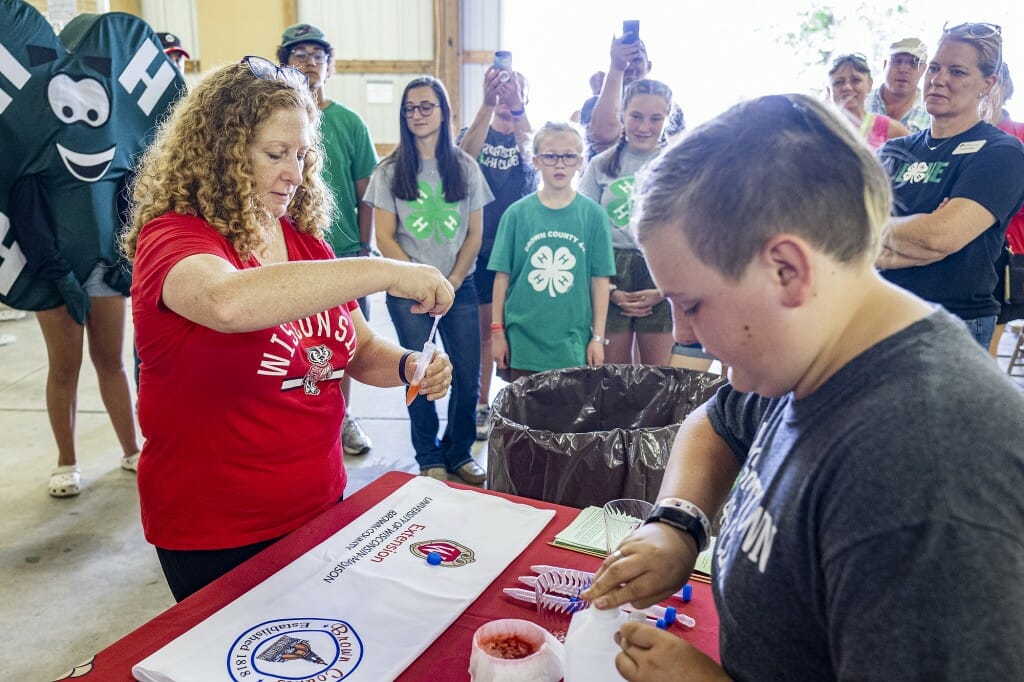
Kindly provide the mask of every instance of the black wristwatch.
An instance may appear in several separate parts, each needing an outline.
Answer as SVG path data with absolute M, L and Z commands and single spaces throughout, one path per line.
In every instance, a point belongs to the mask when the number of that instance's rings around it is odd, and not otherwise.
M 675 506 L 658 505 L 646 520 L 645 524 L 655 522 L 663 523 L 684 533 L 691 535 L 696 542 L 699 552 L 704 551 L 709 545 L 709 538 L 701 519 L 697 516 Z

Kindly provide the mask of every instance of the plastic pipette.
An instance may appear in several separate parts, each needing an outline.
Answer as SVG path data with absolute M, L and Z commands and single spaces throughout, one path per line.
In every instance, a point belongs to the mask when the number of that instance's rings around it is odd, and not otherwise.
M 434 319 L 433 325 L 417 362 L 415 371 L 407 391 L 407 406 L 411 405 L 418 394 L 420 383 L 431 360 L 436 349 L 436 345 L 433 342 L 441 315 L 437 315 Z
M 503 593 L 512 598 L 529 603 L 536 604 L 536 591 L 519 588 L 504 588 Z M 642 611 L 636 611 L 637 616 L 632 616 L 633 620 L 641 619 L 652 625 L 656 625 L 656 619 L 650 617 L 644 616 Z M 577 602 L 581 605 L 586 604 L 580 600 L 566 597 L 564 602 Z M 625 606 L 620 607 L 623 612 L 630 613 Z
M 653 619 L 665 619 L 670 625 L 674 620 L 686 627 L 693 628 L 696 624 L 694 619 L 677 611 L 674 607 L 666 607 L 658 605 L 653 605 L 644 609 L 636 609 L 629 604 L 624 604 L 620 607 L 627 612 L 640 610 Z M 576 571 L 580 577 L 592 581 L 595 574 L 576 570 L 547 565 L 531 565 L 531 570 L 538 574 L 550 571 L 565 571 L 569 570 Z M 518 579 L 525 584 L 537 581 L 535 576 L 522 576 Z

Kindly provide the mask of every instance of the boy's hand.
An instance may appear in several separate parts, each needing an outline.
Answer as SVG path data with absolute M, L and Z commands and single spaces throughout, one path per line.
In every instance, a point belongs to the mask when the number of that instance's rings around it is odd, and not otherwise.
M 605 353 L 604 344 L 598 341 L 592 340 L 587 344 L 586 354 L 587 364 L 591 366 L 599 365 L 604 363 L 604 357 Z
M 622 650 L 615 658 L 616 667 L 621 675 L 630 682 L 677 682 L 681 680 L 693 680 L 708 681 L 729 679 L 725 672 L 713 660 L 673 633 L 653 627 L 646 623 L 628 622 L 622 624 L 614 639 Z

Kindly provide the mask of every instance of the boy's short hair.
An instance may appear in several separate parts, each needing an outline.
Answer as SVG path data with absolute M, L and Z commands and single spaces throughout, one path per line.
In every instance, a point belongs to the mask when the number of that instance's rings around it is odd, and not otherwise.
M 877 257 L 881 231 L 889 217 L 892 198 L 889 181 L 877 158 L 852 127 L 824 105 L 804 95 L 775 95 L 740 103 L 687 135 L 655 160 L 640 176 L 633 224 L 640 240 L 655 230 L 668 226 L 680 226 L 691 249 L 698 257 L 730 279 L 737 280 L 767 240 L 778 233 L 795 233 L 840 262 L 851 263 Z

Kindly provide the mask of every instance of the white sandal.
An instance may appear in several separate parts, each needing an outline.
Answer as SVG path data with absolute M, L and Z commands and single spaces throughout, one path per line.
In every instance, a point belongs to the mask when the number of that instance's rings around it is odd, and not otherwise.
M 58 466 L 51 474 L 48 487 L 50 495 L 57 498 L 74 496 L 79 494 L 81 489 L 80 484 L 80 468 L 76 465 L 68 465 L 64 466 Z

